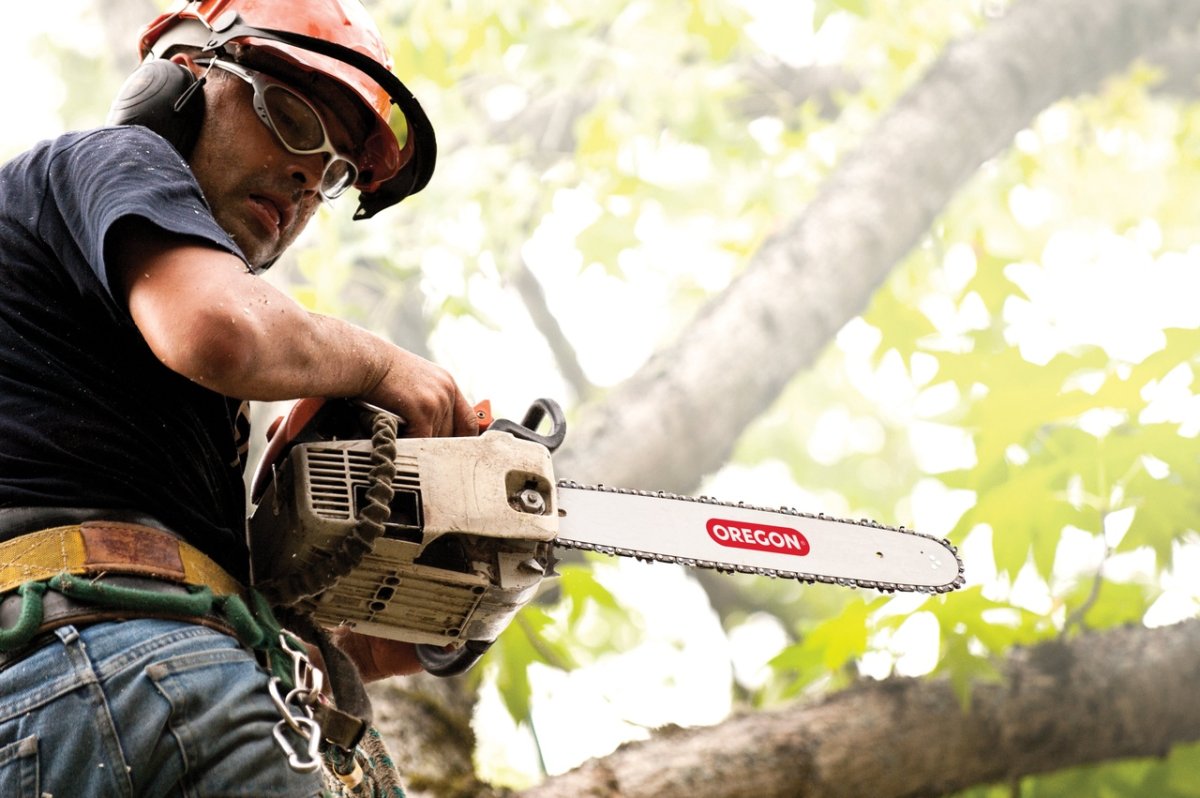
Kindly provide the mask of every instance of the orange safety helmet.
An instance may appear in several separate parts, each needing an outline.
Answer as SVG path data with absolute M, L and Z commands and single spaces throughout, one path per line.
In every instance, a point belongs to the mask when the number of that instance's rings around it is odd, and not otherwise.
M 230 41 L 263 51 L 302 70 L 315 72 L 339 84 L 368 108 L 376 120 L 375 129 L 367 136 L 359 169 L 360 204 L 354 218 L 367 218 L 425 187 L 436 161 L 436 142 L 432 125 L 411 92 L 391 73 L 392 61 L 377 27 L 359 0 L 186 0 L 148 24 L 139 37 L 140 55 L 145 59 L 163 58 L 172 46 L 185 45 L 217 52 Z M 402 117 L 392 126 L 389 122 L 392 104 L 399 107 Z

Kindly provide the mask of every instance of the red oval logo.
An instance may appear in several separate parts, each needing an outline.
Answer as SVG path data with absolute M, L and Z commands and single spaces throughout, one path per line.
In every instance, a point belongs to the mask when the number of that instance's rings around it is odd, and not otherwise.
M 710 519 L 707 523 L 707 530 L 711 539 L 720 545 L 728 547 L 748 549 L 801 556 L 807 555 L 810 550 L 809 541 L 797 530 L 785 527 L 756 524 L 724 519 Z

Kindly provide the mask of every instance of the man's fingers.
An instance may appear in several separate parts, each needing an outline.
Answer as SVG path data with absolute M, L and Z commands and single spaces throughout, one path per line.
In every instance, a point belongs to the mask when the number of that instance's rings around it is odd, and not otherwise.
M 472 437 L 479 434 L 479 418 L 474 408 L 460 392 L 456 391 L 455 404 L 452 417 L 452 435 Z
M 397 348 L 398 357 L 381 381 L 366 398 L 370 401 L 403 417 L 407 422 L 403 432 L 405 437 L 472 436 L 478 434 L 478 421 L 473 409 L 461 392 L 453 377 L 444 369 L 423 358 Z

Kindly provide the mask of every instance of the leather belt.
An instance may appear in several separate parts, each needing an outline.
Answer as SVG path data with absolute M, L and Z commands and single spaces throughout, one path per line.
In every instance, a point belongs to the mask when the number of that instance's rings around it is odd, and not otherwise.
M 18 622 L 25 598 L 12 592 L 26 582 L 44 580 L 64 572 L 76 576 L 90 577 L 90 581 L 157 594 L 188 595 L 190 586 L 206 586 L 217 596 L 243 594 L 241 584 L 200 551 L 163 530 L 136 524 L 106 521 L 91 521 L 27 533 L 0 543 L 0 628 L 11 628 Z M 48 589 L 42 598 L 44 612 L 35 637 L 28 644 L 9 652 L 0 652 L 0 670 L 32 652 L 54 638 L 47 633 L 66 624 L 81 626 L 96 622 L 145 617 L 169 618 L 205 625 L 235 637 L 236 633 L 221 617 L 214 614 L 182 616 L 164 612 L 123 610 L 89 602 Z

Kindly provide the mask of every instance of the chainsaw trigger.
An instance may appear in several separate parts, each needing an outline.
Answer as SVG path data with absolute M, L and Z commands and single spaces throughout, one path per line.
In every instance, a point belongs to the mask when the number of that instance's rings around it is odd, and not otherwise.
M 491 404 L 490 400 L 485 399 L 476 404 L 473 409 L 478 426 L 478 430 L 480 434 L 489 429 L 494 420 L 491 409 Z

